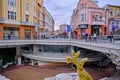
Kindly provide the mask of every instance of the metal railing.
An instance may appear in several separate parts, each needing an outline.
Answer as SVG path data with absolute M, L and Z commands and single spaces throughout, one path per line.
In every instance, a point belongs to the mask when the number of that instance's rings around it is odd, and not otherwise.
M 12 43 L 14 39 L 14 42 L 19 43 L 19 42 L 24 44 L 25 42 L 29 43 L 32 42 L 36 42 L 34 41 L 38 42 L 41 41 L 39 42 L 43 41 L 41 42 L 51 43 L 51 40 L 53 44 L 54 40 L 56 42 L 61 42 L 62 40 L 62 44 L 64 41 L 64 43 L 68 42 L 67 43 L 74 41 L 78 42 L 82 42 L 95 43 L 95 44 L 100 43 L 104 44 L 105 43 L 109 44 L 113 44 L 116 45 L 117 43 L 117 45 L 120 44 L 120 35 L 114 35 L 114 41 L 111 43 L 110 42 L 110 38 L 109 40 L 108 35 L 104 36 L 98 36 L 95 42 L 93 39 L 93 38 L 92 36 L 91 40 L 87 40 L 87 42 L 85 38 L 81 39 L 77 39 L 71 38 L 72 39 L 64 38 L 57 38 L 43 39 L 19 39 L 18 37 L 10 39 L 7 38 L 0 40 L 1 43 L 5 42 L 3 43 L 7 42 L 5 43 L 11 43 L 12 40 Z
M 64 57 L 72 55 L 68 53 L 61 53 L 57 52 L 59 53 L 55 53 L 49 52 L 50 53 L 46 52 L 36 52 L 24 50 L 21 50 L 21 53 L 26 54 L 30 54 L 38 56 L 49 57 L 54 57 L 58 56 L 59 57 Z
M 59 60 L 58 58 L 60 58 L 61 59 L 61 61 L 65 61 L 65 58 L 66 56 L 71 56 L 72 54 L 69 54 L 69 53 L 46 53 L 46 52 L 30 52 L 25 50 L 21 50 L 22 53 L 24 55 L 24 54 L 31 55 L 31 58 L 32 58 L 32 56 L 36 56 L 40 58 L 43 59 L 43 60 L 46 59 L 46 60 L 49 60 L 50 59 L 50 60 L 52 59 L 52 60 L 55 60 L 58 59 Z M 100 61 L 103 58 L 99 56 L 97 57 L 97 56 L 96 57 L 92 57 L 92 56 L 91 57 L 90 56 L 88 57 L 89 61 L 88 62 Z M 84 58 L 84 57 L 79 57 L 79 59 L 78 59 L 80 61 L 82 58 Z M 87 57 L 87 56 L 86 56 Z M 63 59 L 63 60 L 62 60 Z

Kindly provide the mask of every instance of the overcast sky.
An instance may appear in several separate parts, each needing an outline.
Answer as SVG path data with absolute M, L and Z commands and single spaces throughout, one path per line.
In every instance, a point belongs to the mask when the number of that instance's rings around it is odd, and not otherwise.
M 65 23 L 70 24 L 70 19 L 74 8 L 75 9 L 77 6 L 77 4 L 79 0 L 44 0 L 44 5 L 51 14 L 53 17 L 55 21 L 55 29 L 58 29 L 60 27 L 58 26 Z M 105 6 L 106 4 L 119 5 L 120 7 L 120 0 L 97 0 L 99 1 L 98 5 L 101 7 Z

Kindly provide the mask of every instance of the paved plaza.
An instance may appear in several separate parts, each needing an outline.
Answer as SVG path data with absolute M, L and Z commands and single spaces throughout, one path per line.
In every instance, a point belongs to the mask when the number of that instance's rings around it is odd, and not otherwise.
M 50 65 L 38 67 L 34 67 L 27 65 L 24 65 L 20 66 L 11 66 L 8 68 L 2 71 L 1 74 L 12 80 L 44 80 L 44 78 L 49 77 L 55 76 L 56 75 L 60 73 L 68 73 L 75 72 L 73 69 L 66 65 L 62 66 L 58 65 L 60 66 L 50 66 Z M 107 76 L 108 77 L 109 77 L 115 73 L 115 72 L 114 68 L 110 67 L 101 71 L 95 69 L 90 67 L 85 67 L 85 68 L 88 72 L 94 79 L 94 80 L 98 80 Z

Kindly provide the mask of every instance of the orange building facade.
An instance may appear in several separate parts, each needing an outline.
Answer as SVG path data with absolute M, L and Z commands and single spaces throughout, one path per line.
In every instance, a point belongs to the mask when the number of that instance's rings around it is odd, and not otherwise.
M 17 25 L 2 23 L 0 23 L 0 38 L 1 40 L 5 39 L 5 40 L 9 39 L 13 40 L 18 39 L 33 39 L 34 38 L 34 34 L 33 36 L 34 32 L 34 26 L 30 26 L 26 25 L 28 26 L 22 25 Z

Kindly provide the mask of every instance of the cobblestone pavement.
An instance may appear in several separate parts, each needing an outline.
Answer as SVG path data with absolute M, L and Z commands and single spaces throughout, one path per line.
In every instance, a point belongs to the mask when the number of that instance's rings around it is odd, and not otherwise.
M 59 65 L 55 66 L 51 66 L 47 65 L 49 66 L 34 67 L 27 65 L 24 65 L 20 66 L 10 66 L 10 67 L 6 69 L 1 71 L 1 74 L 5 76 L 10 79 L 15 80 L 44 80 L 45 77 L 51 77 L 56 75 L 60 73 L 67 73 L 76 72 L 68 66 L 64 65 L 66 66 L 59 66 L 61 65 L 57 66 Z M 100 71 L 90 67 L 85 67 L 85 68 L 88 72 L 94 79 L 95 80 L 99 80 L 99 79 L 107 76 L 108 77 L 109 77 L 114 74 L 115 71 L 113 67 L 110 67 L 106 69 Z

